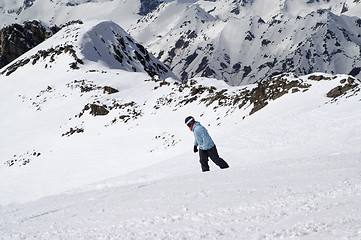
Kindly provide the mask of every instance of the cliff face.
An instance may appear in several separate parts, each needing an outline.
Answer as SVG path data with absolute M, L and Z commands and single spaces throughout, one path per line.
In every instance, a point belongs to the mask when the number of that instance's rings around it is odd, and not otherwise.
M 140 4 L 141 4 L 139 11 L 139 15 L 144 16 L 151 12 L 159 6 L 163 1 L 157 0 L 140 0 Z
M 17 24 L 10 25 L 0 30 L 0 69 L 21 55 L 34 47 L 46 39 L 51 36 L 60 29 L 57 27 L 48 28 L 44 26 L 38 21 L 28 21 L 21 25 Z

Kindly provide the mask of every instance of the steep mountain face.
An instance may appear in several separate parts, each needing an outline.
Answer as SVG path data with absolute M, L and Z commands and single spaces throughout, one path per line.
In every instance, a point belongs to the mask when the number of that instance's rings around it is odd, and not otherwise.
M 81 21 L 68 23 L 71 25 L 66 26 L 49 40 L 44 42 L 25 54 L 2 70 L 1 74 L 9 76 L 21 68 L 33 65 L 40 64 L 45 68 L 52 68 L 55 62 L 61 59 L 70 57 L 72 61 L 68 63 L 68 69 L 78 69 L 88 62 L 96 64 L 100 63 L 108 68 L 139 72 L 144 72 L 151 76 L 159 75 L 162 78 L 171 77 L 176 78 L 172 72 L 162 63 L 153 56 L 149 54 L 145 48 L 130 37 L 123 29 L 113 22 L 89 23 L 84 25 Z
M 226 21 L 215 18 L 204 10 L 198 5 L 179 4 L 175 3 L 161 5 L 159 9 L 141 19 L 136 26 L 130 29 L 130 34 L 146 45 L 151 52 L 170 67 L 174 73 L 184 80 L 195 76 L 212 77 L 225 80 L 232 85 L 237 85 L 257 82 L 275 75 L 285 72 L 292 72 L 303 75 L 318 71 L 335 74 L 342 73 L 359 77 L 361 62 L 360 52 L 361 40 L 360 29 L 361 18 L 335 15 L 329 10 L 321 10 L 310 13 L 303 17 L 299 16 L 294 18 L 281 14 L 275 15 L 267 22 L 259 17 L 230 18 Z M 183 14 L 174 15 L 176 9 L 182 9 Z M 160 35 L 152 35 L 148 33 L 156 33 Z
M 140 0 L 141 5 L 139 10 L 139 14 L 143 16 L 146 15 L 151 12 L 159 6 L 162 2 L 163 1 L 155 0 Z
M 21 25 L 17 24 L 10 25 L 0 30 L 0 69 L 27 51 L 31 49 L 51 36 L 59 30 L 59 28 L 55 26 L 51 28 L 48 28 L 40 23 L 39 21 L 28 21 L 30 22 L 25 22 Z

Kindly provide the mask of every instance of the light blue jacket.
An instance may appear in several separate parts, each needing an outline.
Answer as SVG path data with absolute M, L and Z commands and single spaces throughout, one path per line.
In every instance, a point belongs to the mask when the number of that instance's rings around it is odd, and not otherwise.
M 207 150 L 211 148 L 215 145 L 213 141 L 205 127 L 203 127 L 200 123 L 196 121 L 192 129 L 195 138 L 195 142 L 194 145 L 199 147 L 199 149 L 203 150 Z

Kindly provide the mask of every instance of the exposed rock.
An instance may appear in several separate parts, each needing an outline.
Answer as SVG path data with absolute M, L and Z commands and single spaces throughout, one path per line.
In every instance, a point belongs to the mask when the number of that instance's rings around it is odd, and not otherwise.
M 41 153 L 37 151 L 33 150 L 31 151 L 27 151 L 26 153 L 20 154 L 16 154 L 9 160 L 4 163 L 4 165 L 9 166 L 7 167 L 17 166 L 19 167 L 24 166 L 28 164 L 32 161 L 40 157 L 41 155 Z
M 344 84 L 336 87 L 329 91 L 326 96 L 329 98 L 331 98 L 335 99 L 345 94 L 349 91 L 355 88 L 358 88 L 359 85 L 355 83 L 355 80 L 351 78 L 346 79 L 340 81 L 341 84 Z
M 55 26 L 49 29 L 45 28 L 40 22 L 33 20 L 35 21 L 24 22 L 24 25 L 14 24 L 6 27 L 0 30 L 0 69 L 15 59 L 45 40 L 46 39 L 51 36 L 59 30 L 59 28 Z
M 163 1 L 155 0 L 140 0 L 141 5 L 139 10 L 139 14 L 143 16 L 144 16 L 156 9 Z
M 106 107 L 102 105 L 93 104 L 91 104 L 89 105 L 90 109 L 90 114 L 94 115 L 95 116 L 99 116 L 106 115 L 110 112 L 106 109 Z
M 47 50 L 41 50 L 39 51 L 35 54 L 27 58 L 21 59 L 9 66 L 2 72 L 0 74 L 6 74 L 6 76 L 8 76 L 17 70 L 18 68 L 23 66 L 27 64 L 31 61 L 33 65 L 36 64 L 37 61 L 41 59 L 50 58 L 50 62 L 54 61 L 56 56 L 61 54 L 63 53 L 67 53 L 73 57 L 75 61 L 74 62 L 69 64 L 71 69 L 79 69 L 78 64 L 84 64 L 82 60 L 78 58 L 73 46 L 72 45 L 69 45 L 65 46 L 57 46 L 53 48 L 51 48 Z
M 71 127 L 69 131 L 61 135 L 64 136 L 70 136 L 74 134 L 75 133 L 83 133 L 84 131 L 84 129 L 83 128 L 79 128 L 77 127 L 73 128 Z
M 105 86 L 103 89 L 105 94 L 106 93 L 111 94 L 119 92 L 118 90 L 109 86 Z
M 321 75 L 311 75 L 313 76 L 309 76 L 308 79 L 316 81 L 327 80 L 332 80 L 330 79 L 332 78 Z
M 187 80 L 180 84 L 176 84 L 177 88 L 173 91 L 181 92 L 188 91 L 189 95 L 185 94 L 179 99 L 174 99 L 173 93 L 171 93 L 158 99 L 157 104 L 154 108 L 159 109 L 161 104 L 166 105 L 173 103 L 175 103 L 175 109 L 191 103 L 199 101 L 201 103 L 203 103 L 208 107 L 212 105 L 214 110 L 220 107 L 229 107 L 229 111 L 233 111 L 234 109 L 249 108 L 249 114 L 251 115 L 268 105 L 270 101 L 273 101 L 281 97 L 286 94 L 290 94 L 308 90 L 312 86 L 309 84 L 304 82 L 302 79 L 298 78 L 292 74 L 282 74 L 261 82 L 254 87 L 247 87 L 231 92 L 226 89 L 217 90 L 214 86 L 207 87 L 202 85 L 198 85 L 195 80 Z
M 300 88 L 302 89 L 306 89 L 310 87 L 310 85 L 306 84 L 299 80 L 290 81 L 283 77 L 287 76 L 289 75 L 280 75 L 280 76 L 258 83 L 257 87 L 253 89 L 250 93 L 250 97 L 249 101 L 254 104 L 254 106 L 250 113 L 250 115 L 256 112 L 266 106 L 270 100 L 275 100 L 279 98 L 288 93 L 291 88 L 293 93 L 298 92 Z

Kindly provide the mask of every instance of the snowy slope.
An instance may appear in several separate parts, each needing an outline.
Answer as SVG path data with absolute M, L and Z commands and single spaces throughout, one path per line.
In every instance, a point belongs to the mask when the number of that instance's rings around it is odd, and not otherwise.
M 101 124 L 108 126 L 138 118 L 142 113 L 139 105 L 135 102 L 132 95 L 127 98 L 121 94 L 120 90 L 129 91 L 128 86 L 136 89 L 132 94 L 137 94 L 137 82 L 142 84 L 144 79 L 150 79 L 155 73 L 162 78 L 174 75 L 166 69 L 164 65 L 151 56 L 117 25 L 111 22 L 90 22 L 82 24 L 74 24 L 64 28 L 52 37 L 25 54 L 1 70 L 1 82 L 3 87 L 1 91 L 1 115 L 5 116 L 13 112 L 2 124 L 1 136 L 8 136 L 1 139 L 1 148 L 10 150 L 0 157 L 6 165 L 15 169 L 19 166 L 25 165 L 30 161 L 42 159 L 49 159 L 44 165 L 49 166 L 54 165 L 54 173 L 46 167 L 41 171 L 25 169 L 28 174 L 37 176 L 33 182 L 35 189 L 28 187 L 22 190 L 18 189 L 20 181 L 1 182 L 3 187 L 8 188 L 8 184 L 13 185 L 9 189 L 36 195 L 43 194 L 43 190 L 53 192 L 72 187 L 75 182 L 82 183 L 97 180 L 86 177 L 75 177 L 79 180 L 70 180 L 62 184 L 58 182 L 59 188 L 53 188 L 54 181 L 46 179 L 49 174 L 59 180 L 66 175 L 59 165 L 64 164 L 62 159 L 69 163 L 76 163 L 77 156 L 93 148 L 84 141 L 84 147 L 67 140 L 65 145 L 56 141 L 63 141 L 70 135 L 83 132 L 87 123 L 82 119 L 89 117 L 95 121 L 89 123 L 92 134 L 97 134 L 97 119 L 105 119 L 101 116 L 107 115 L 107 120 Z M 121 79 L 119 85 L 111 87 L 106 84 L 113 79 Z M 51 148 L 56 147 L 65 147 L 66 151 L 61 150 L 65 155 L 59 154 Z M 111 161 L 117 161 L 112 152 L 104 149 Z M 99 155 L 85 160 L 98 162 Z M 19 174 L 27 179 L 29 175 L 16 171 L 15 175 Z M 6 179 L 8 174 L 12 175 L 11 171 L 0 175 Z M 99 172 L 100 179 L 108 175 L 103 172 Z M 114 98 L 108 98 L 112 93 L 120 97 Z M 48 182 L 49 186 L 44 188 L 47 184 L 41 185 L 43 181 Z M 113 142 L 116 148 L 121 142 Z M 63 169 L 68 169 L 69 165 L 65 164 Z M 7 201 L 7 197 L 3 196 L 2 201 Z M 11 193 L 9 201 L 14 197 Z M 111 73 L 107 74 L 108 69 Z M 91 168 L 95 166 L 90 164 Z
M 285 73 L 252 85 L 233 87 L 220 80 L 208 78 L 195 78 L 179 83 L 169 71 L 162 71 L 164 66 L 113 22 L 88 21 L 67 26 L 52 37 L 0 70 L 0 239 L 238 239 L 361 239 L 360 181 L 361 110 L 360 80 L 347 75 L 334 75 L 317 73 L 301 76 Z M 230 165 L 230 169 L 220 170 L 211 162 L 211 172 L 201 174 L 197 154 L 193 153 L 193 137 L 183 120 L 191 114 L 207 127 L 221 155 Z M 197 7 L 183 5 L 201 22 L 212 22 L 214 18 Z
M 350 239 L 355 240 L 360 239 L 361 210 L 359 205 L 360 197 L 360 176 L 358 172 L 360 155 L 350 154 L 318 157 L 280 160 L 254 164 L 249 162 L 240 163 L 241 167 L 223 172 L 217 171 L 210 174 L 191 174 L 159 181 L 151 181 L 123 186 L 111 185 L 101 185 L 91 191 L 64 194 L 21 205 L 15 205 L 1 208 L 0 232 L 3 239 L 203 239 L 324 239 Z M 228 158 L 236 156 L 227 154 Z
M 91 22 L 82 24 L 73 24 L 63 29 L 52 37 L 1 70 L 1 117 L 1 135 L 7 137 L 1 139 L 1 176 L 8 181 L 0 181 L 0 188 L 4 195 L 1 199 L 2 203 L 30 200 L 133 171 L 182 155 L 187 146 L 192 143 L 188 130 L 184 129 L 183 120 L 188 115 L 198 116 L 219 134 L 241 149 L 247 146 L 254 152 L 273 144 L 277 146 L 289 146 L 309 153 L 308 148 L 315 149 L 316 154 L 324 154 L 345 148 L 345 152 L 353 151 L 359 142 L 358 132 L 359 116 L 359 80 L 344 75 L 324 77 L 319 77 L 312 75 L 298 78 L 291 74 L 281 75 L 256 85 L 244 87 L 231 87 L 222 81 L 207 79 L 188 80 L 181 84 L 170 78 L 166 81 L 148 75 L 144 69 L 141 73 L 142 61 L 137 60 L 135 52 L 142 50 L 112 22 Z M 343 109 L 345 116 L 352 116 L 345 124 L 351 128 L 338 127 L 334 134 L 325 134 L 332 126 L 332 120 L 325 124 L 317 118 L 331 119 L 335 117 L 323 115 L 338 108 Z M 260 143 L 250 135 L 240 142 L 237 131 L 243 133 L 242 127 L 235 132 L 235 140 L 225 134 L 233 128 L 243 125 L 244 121 L 253 126 L 256 136 L 264 138 Z M 287 120 L 280 121 L 291 113 L 296 117 L 304 111 L 307 115 L 299 118 L 300 129 L 287 126 Z M 113 57 L 114 48 L 119 50 L 118 56 L 123 56 L 124 66 Z M 113 42 L 120 39 L 129 42 L 123 50 Z M 268 137 L 261 136 L 268 124 L 274 127 Z M 275 114 L 279 120 L 262 122 Z M 159 64 L 155 60 L 147 62 L 149 68 Z M 303 120 L 315 118 L 303 127 Z M 276 99 L 279 107 L 271 108 Z M 181 168 L 177 174 L 190 170 Z M 349 147 L 344 141 L 354 141 Z M 166 72 L 162 77 L 172 76 Z M 311 127 L 316 120 L 317 127 Z M 282 148 L 271 150 L 281 152 Z M 264 113 L 264 118 L 256 118 Z M 316 110 L 315 115 L 307 116 Z M 133 68 L 140 70 L 133 73 Z
M 147 74 L 130 72 L 119 69 L 113 69 L 109 56 L 97 43 L 108 40 L 105 29 L 118 28 L 111 23 L 106 22 L 97 24 L 76 24 L 64 29 L 5 69 L 1 77 L 2 84 L 1 93 L 1 115 L 7 117 L 2 119 L 2 136 L 8 136 L 1 139 L 3 166 L 1 176 L 7 179 L 17 178 L 22 181 L 1 181 L 1 189 L 9 193 L 1 200 L 7 202 L 36 199 L 41 196 L 51 194 L 88 183 L 135 170 L 175 156 L 174 148 L 183 148 L 187 143 L 181 141 L 187 136 L 190 140 L 189 132 L 184 130 L 183 119 L 188 115 L 202 116 L 202 119 L 218 129 L 218 134 L 223 133 L 225 129 L 215 127 L 224 125 L 231 126 L 241 123 L 244 117 L 257 129 L 263 122 L 254 117 L 269 109 L 275 99 L 287 99 L 290 92 L 296 104 L 289 104 L 289 100 L 282 101 L 280 107 L 269 111 L 266 119 L 275 114 L 308 112 L 314 109 L 334 109 L 345 100 L 345 116 L 353 116 L 346 126 L 354 126 L 343 133 L 344 127 L 332 134 L 325 134 L 333 125 L 327 125 L 317 130 L 308 125 L 300 129 L 288 127 L 284 133 L 271 133 L 274 137 L 259 146 L 259 150 L 272 143 L 278 146 L 291 145 L 307 152 L 307 148 L 316 149 L 317 154 L 347 148 L 347 152 L 359 144 L 357 128 L 359 121 L 359 80 L 342 76 L 317 82 L 317 77 L 309 77 L 297 78 L 292 75 L 280 76 L 257 85 L 251 85 L 245 88 L 227 86 L 224 82 L 208 79 L 190 80 L 181 85 L 173 80 L 165 82 L 150 78 Z M 64 53 L 57 51 L 46 56 L 50 47 L 65 45 L 73 43 L 73 48 L 64 47 Z M 81 58 L 87 56 L 102 56 L 102 59 Z M 257 150 L 251 143 L 243 142 L 239 146 L 250 144 L 250 149 Z M 343 143 L 349 139 L 356 142 L 348 146 Z M 21 183 L 30 178 L 35 178 L 25 186 Z M 280 120 L 273 120 L 276 132 Z M 301 109 L 292 110 L 293 106 L 301 104 Z M 80 42 L 84 53 L 77 51 Z M 329 147 L 335 137 L 342 143 L 337 141 Z M 70 36 L 84 40 L 73 41 Z M 99 38 L 91 38 L 96 32 Z M 238 145 L 238 139 L 230 141 Z M 45 56 L 37 58 L 35 53 Z M 301 126 L 303 121 L 305 117 L 299 119 Z M 266 129 L 261 129 L 258 136 Z M 134 61 L 135 67 L 140 63 Z M 343 138 L 338 134 L 346 134 Z M 64 39 L 70 42 L 64 44 Z
M 3 239 L 216 239 L 359 239 L 361 235 L 360 180 L 361 139 L 360 82 L 345 75 L 336 76 L 317 74 L 297 78 L 290 74 L 281 76 L 259 85 L 231 87 L 213 79 L 195 79 L 181 85 L 173 81 L 150 81 L 146 75 L 102 68 L 103 72 L 68 72 L 51 79 L 44 77 L 23 87 L 18 87 L 30 81 L 13 75 L 2 77 L 1 97 L 5 96 L 14 108 L 11 112 L 8 106 L 1 105 L 1 114 L 8 112 L 8 117 L 1 119 L 2 133 L 9 137 L 1 142 L 1 159 L 12 159 L 16 162 L 10 167 L 7 162 L 0 166 L 2 203 L 24 202 L 1 207 L 0 232 Z M 183 117 L 191 114 L 207 126 L 222 156 L 230 165 L 231 169 L 219 170 L 211 163 L 211 172 L 201 174 L 197 155 L 192 153 L 193 136 L 183 124 Z M 105 116 L 93 116 L 87 111 L 80 117 L 73 117 L 82 106 L 95 98 L 106 103 L 135 101 L 135 108 L 113 109 Z M 79 88 L 66 86 L 75 78 L 82 79 L 96 88 L 106 84 L 121 91 L 110 95 L 99 89 L 81 93 Z M 48 100 L 41 105 L 42 110 L 35 110 L 28 99 L 51 83 L 52 89 L 39 97 Z M 126 122 L 119 119 L 112 123 L 111 119 L 127 114 L 132 117 L 135 111 L 142 112 L 139 116 Z M 81 127 L 85 131 L 60 137 L 70 127 Z M 268 103 L 250 116 L 250 111 L 261 101 Z M 91 183 L 95 183 L 60 194 L 64 190 Z M 48 197 L 32 202 L 44 195 Z M 30 160 L 23 165 L 22 159 Z M 258 95 L 257 102 L 251 99 Z

